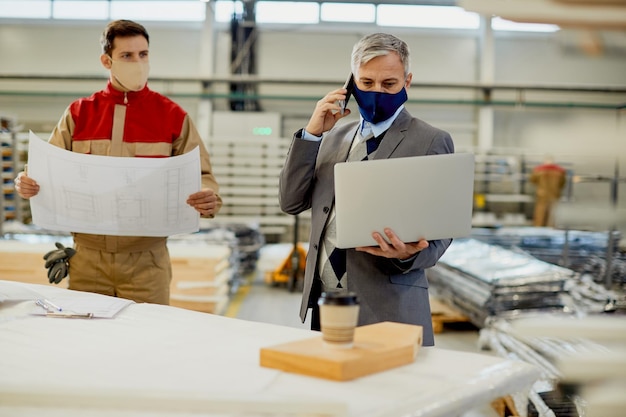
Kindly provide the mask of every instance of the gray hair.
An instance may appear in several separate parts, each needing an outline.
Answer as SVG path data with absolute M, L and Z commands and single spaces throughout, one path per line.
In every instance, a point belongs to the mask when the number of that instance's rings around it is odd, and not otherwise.
M 351 66 L 352 72 L 356 77 L 359 68 L 374 58 L 388 54 L 395 51 L 399 56 L 404 67 L 405 78 L 410 73 L 410 65 L 409 58 L 410 52 L 407 44 L 400 39 L 390 34 L 382 33 L 374 33 L 361 38 L 353 47 L 351 58 Z

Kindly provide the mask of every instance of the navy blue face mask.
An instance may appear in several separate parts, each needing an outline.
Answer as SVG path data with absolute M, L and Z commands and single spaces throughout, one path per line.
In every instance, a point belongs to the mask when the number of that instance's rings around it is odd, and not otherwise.
M 397 111 L 400 106 L 406 102 L 408 98 L 406 90 L 404 87 L 397 93 L 393 94 L 381 92 L 359 90 L 354 84 L 353 95 L 358 104 L 360 113 L 365 120 L 374 124 L 387 120 Z

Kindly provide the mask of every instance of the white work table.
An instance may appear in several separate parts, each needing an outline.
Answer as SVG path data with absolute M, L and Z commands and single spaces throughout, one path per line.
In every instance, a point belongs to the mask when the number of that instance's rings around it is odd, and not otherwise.
M 229 318 L 160 305 L 130 304 L 112 319 L 81 319 L 53 318 L 31 314 L 37 309 L 34 301 L 0 301 L 0 416 L 74 417 L 105 416 L 343 416 L 366 417 L 441 416 L 454 417 L 505 395 L 527 390 L 539 376 L 539 370 L 529 364 L 486 355 L 432 348 L 421 348 L 414 363 L 346 382 L 337 382 L 260 367 L 260 348 L 317 336 L 318 332 Z M 52 300 L 61 296 L 81 297 L 82 293 L 50 286 L 0 281 L 0 296 L 4 285 L 22 285 Z

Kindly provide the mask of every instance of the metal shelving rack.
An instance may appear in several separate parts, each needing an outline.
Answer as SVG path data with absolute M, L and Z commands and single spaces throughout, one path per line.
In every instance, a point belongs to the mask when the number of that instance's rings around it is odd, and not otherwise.
M 26 208 L 25 203 L 17 194 L 14 189 L 14 177 L 24 168 L 24 162 L 19 138 L 17 120 L 13 117 L 4 115 L 0 115 L 0 146 L 2 158 L 2 192 L 0 192 L 0 201 L 2 209 L 0 216 L 0 236 L 4 235 L 4 223 L 8 220 L 23 221 Z

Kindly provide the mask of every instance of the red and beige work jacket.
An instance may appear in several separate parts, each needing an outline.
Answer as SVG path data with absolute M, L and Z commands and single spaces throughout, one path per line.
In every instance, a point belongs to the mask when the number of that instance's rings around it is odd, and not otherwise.
M 55 145 L 77 153 L 109 156 L 158 158 L 181 155 L 199 146 L 201 163 L 202 187 L 212 189 L 219 195 L 219 187 L 212 173 L 209 154 L 198 132 L 188 114 L 176 103 L 164 96 L 145 87 L 137 92 L 122 92 L 115 89 L 109 81 L 105 89 L 97 92 L 89 97 L 78 99 L 70 104 L 52 133 L 49 142 Z M 131 252 L 147 250 L 165 244 L 166 237 L 109 236 L 78 233 L 73 233 L 76 244 L 109 252 Z M 222 203 L 218 196 L 218 211 Z

